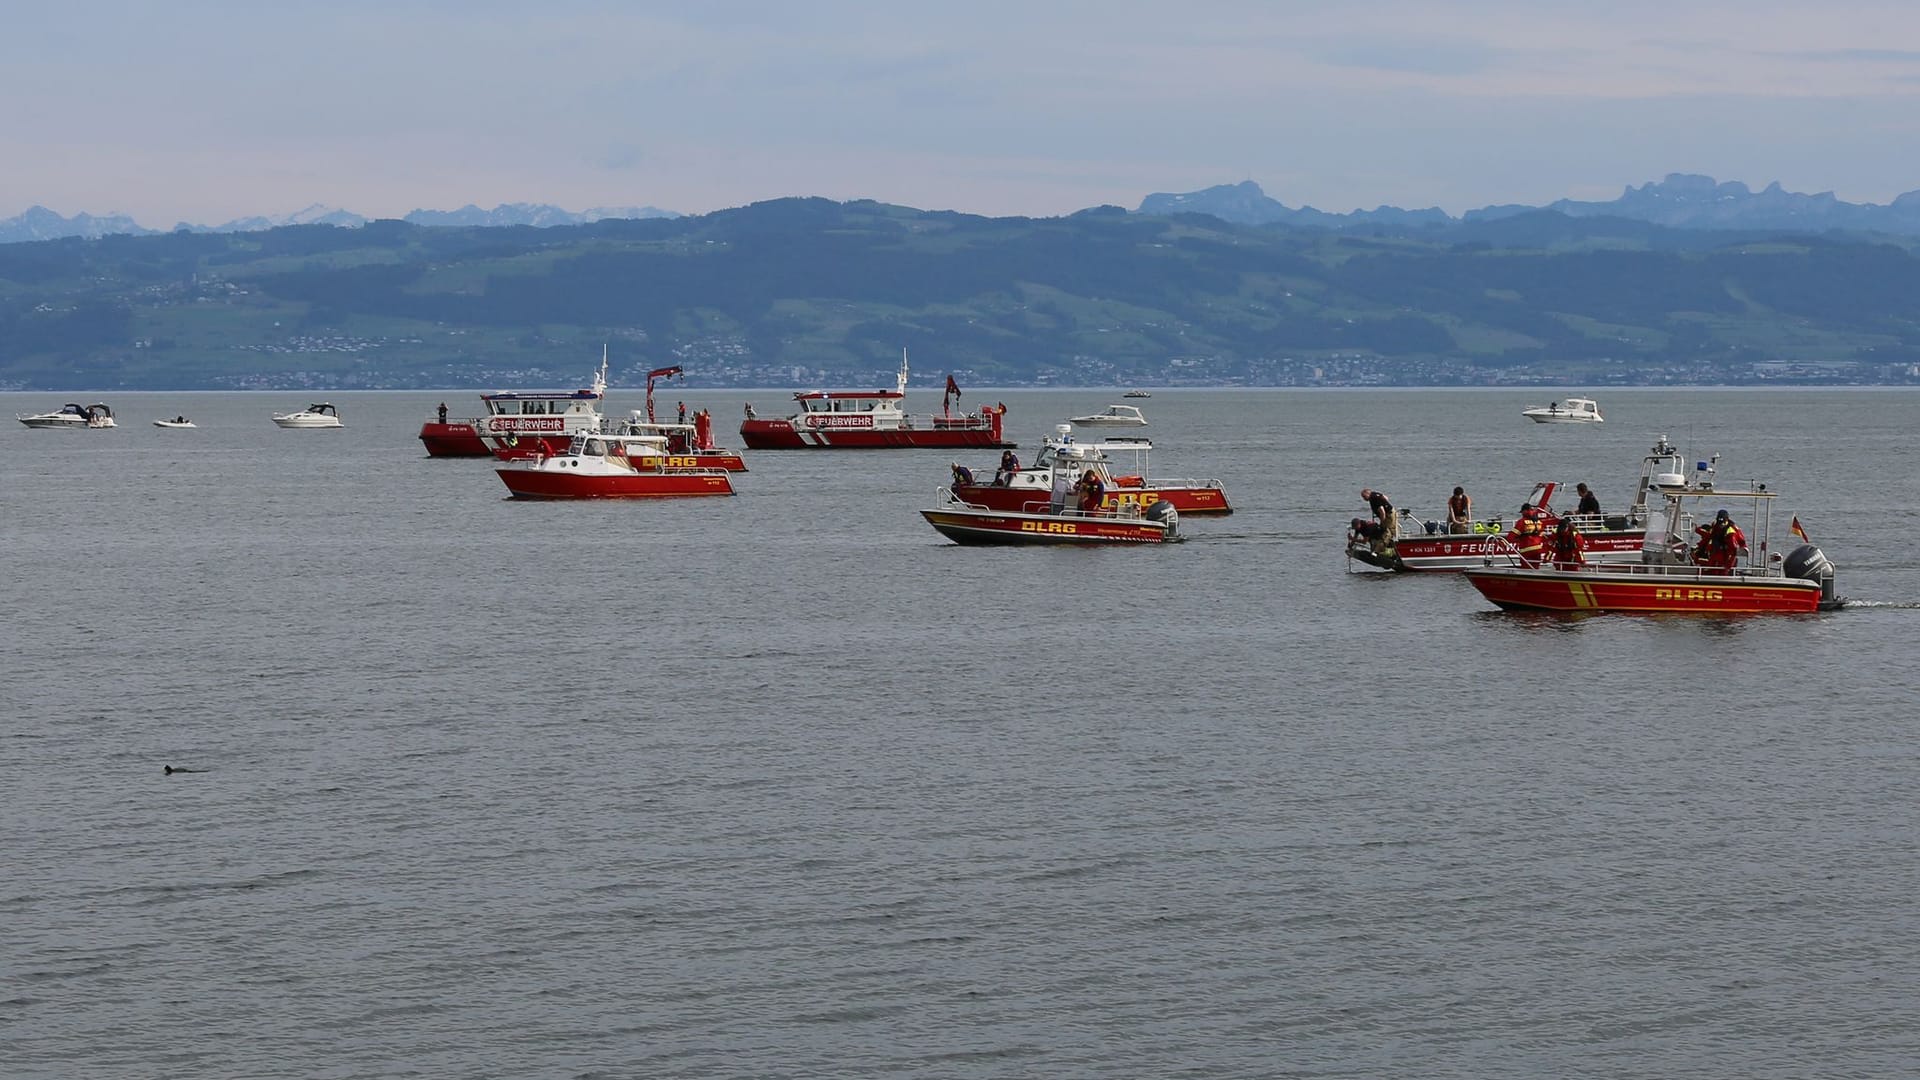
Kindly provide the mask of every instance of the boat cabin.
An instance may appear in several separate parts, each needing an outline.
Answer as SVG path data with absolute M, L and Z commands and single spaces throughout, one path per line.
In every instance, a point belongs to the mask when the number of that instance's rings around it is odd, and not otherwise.
M 624 456 L 634 458 L 664 456 L 667 452 L 667 437 L 655 434 L 624 434 L 583 433 L 575 435 L 569 444 L 567 453 L 576 456 Z
M 1147 421 L 1139 407 L 1121 404 L 1109 404 L 1102 412 L 1072 418 L 1074 423 L 1087 424 L 1104 424 L 1145 425 Z
M 500 392 L 481 396 L 489 415 L 520 416 L 591 415 L 597 414 L 596 404 L 603 395 L 591 390 L 541 392 Z
M 806 414 L 824 414 L 828 413 L 851 414 L 889 412 L 899 412 L 902 394 L 890 391 L 809 391 L 795 393 L 794 397 Z

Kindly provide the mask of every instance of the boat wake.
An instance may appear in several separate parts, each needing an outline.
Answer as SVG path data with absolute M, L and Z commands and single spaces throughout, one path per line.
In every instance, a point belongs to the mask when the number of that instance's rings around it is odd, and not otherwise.
M 1920 610 L 1920 602 L 1883 601 L 1855 598 L 1841 598 L 1837 605 L 1842 609 L 1864 609 L 1868 608 L 1904 610 Z

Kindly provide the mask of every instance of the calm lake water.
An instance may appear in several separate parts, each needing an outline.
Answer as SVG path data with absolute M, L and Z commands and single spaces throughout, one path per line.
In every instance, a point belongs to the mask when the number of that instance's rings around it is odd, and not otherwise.
M 0 886 L 0 1071 L 9 1077 L 1909 1077 L 1920 1060 L 1920 842 L 1912 825 L 1920 778 L 1916 392 L 1608 391 L 1603 428 L 1534 426 L 1518 415 L 1551 392 L 1158 392 L 1146 402 L 1156 475 L 1220 477 L 1239 513 L 1182 521 L 1186 545 L 1102 550 L 972 549 L 948 544 L 918 518 L 955 459 L 990 471 L 994 452 L 755 453 L 733 499 L 565 504 L 512 503 L 486 461 L 425 459 L 414 433 L 439 399 L 467 415 L 474 394 L 336 394 L 346 431 L 279 431 L 267 416 L 306 404 L 302 394 L 110 394 L 123 426 L 105 433 L 0 428 L 0 698 L 7 874 Z M 1663 434 L 1697 458 L 1719 451 L 1722 482 L 1765 480 L 1835 562 L 1848 610 L 1799 618 L 1526 617 L 1498 613 L 1459 578 L 1349 572 L 1341 542 L 1365 484 L 1432 516 L 1456 483 L 1510 515 L 1536 479 L 1589 482 L 1609 508 L 1629 498 L 1642 454 Z M 1002 399 L 1025 458 L 1057 419 L 1120 400 L 1112 391 L 969 391 L 967 405 Z M 745 401 L 776 415 L 787 392 L 688 391 L 730 433 Z M 0 413 L 36 412 L 97 395 L 4 394 Z M 182 412 L 199 431 L 150 427 Z

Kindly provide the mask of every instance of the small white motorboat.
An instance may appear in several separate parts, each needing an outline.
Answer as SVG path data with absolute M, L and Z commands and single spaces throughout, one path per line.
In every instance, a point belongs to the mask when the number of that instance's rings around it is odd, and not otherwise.
M 1545 407 L 1533 407 L 1523 410 L 1523 415 L 1538 423 L 1603 423 L 1604 419 L 1595 400 L 1583 398 L 1568 398 L 1564 403 L 1556 401 Z
M 196 428 L 196 424 L 182 415 L 172 419 L 159 419 L 152 422 L 155 427 L 166 429 L 189 429 Z
M 1145 426 L 1148 422 L 1138 407 L 1129 405 L 1114 404 L 1099 413 L 1071 418 L 1071 423 L 1085 425 L 1122 425 Z
M 110 408 L 102 402 L 83 407 L 76 403 L 68 403 L 56 412 L 15 416 L 22 424 L 31 428 L 56 429 L 100 429 L 113 428 L 117 426 Z
M 287 414 L 276 414 L 272 416 L 273 422 L 283 428 L 303 429 L 340 428 L 344 427 L 335 407 L 329 403 L 313 403 L 304 410 Z
M 1139 389 L 1134 389 L 1126 392 L 1123 397 L 1129 399 L 1146 399 L 1152 396 L 1150 392 Z

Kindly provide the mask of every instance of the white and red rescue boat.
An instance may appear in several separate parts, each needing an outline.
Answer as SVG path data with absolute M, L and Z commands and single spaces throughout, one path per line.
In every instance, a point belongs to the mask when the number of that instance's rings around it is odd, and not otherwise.
M 1653 513 L 1638 562 L 1625 564 L 1559 563 L 1528 566 L 1515 559 L 1490 559 L 1487 565 L 1465 571 L 1465 578 L 1491 602 L 1506 611 L 1660 613 L 1727 615 L 1816 612 L 1842 606 L 1834 591 L 1834 569 L 1824 553 L 1810 543 L 1795 517 L 1790 530 L 1802 543 L 1784 556 L 1770 550 L 1772 492 L 1761 484 L 1742 491 L 1715 489 L 1709 464 L 1693 483 L 1659 490 L 1665 504 Z M 1697 525 L 1694 507 L 1716 502 L 1744 508 L 1734 513 L 1725 506 L 1698 516 L 1709 524 Z
M 495 470 L 515 498 L 536 499 L 680 497 L 735 494 L 727 470 L 674 464 L 662 437 L 655 435 L 613 435 L 596 433 L 576 436 L 564 453 L 552 456 L 539 455 L 507 462 Z
M 1034 502 L 1047 503 L 1057 488 L 1073 489 L 1088 472 L 1099 479 L 1103 492 L 1100 508 L 1112 510 L 1129 504 L 1142 509 L 1164 500 L 1182 514 L 1223 515 L 1233 512 L 1219 479 L 1149 477 L 1150 439 L 1114 437 L 1101 442 L 1081 443 L 1074 440 L 1071 424 L 1062 424 L 1048 437 L 1031 465 L 1011 470 L 995 469 L 991 482 L 981 482 L 982 473 L 967 472 L 968 479 L 956 475 L 952 491 L 959 500 L 995 509 L 1016 511 L 1029 508 Z M 1130 472 L 1117 475 L 1114 468 L 1117 454 L 1131 453 Z
M 766 419 L 755 417 L 750 404 L 739 433 L 748 449 L 836 448 L 841 449 L 910 448 L 1004 448 L 1014 446 L 1002 438 L 1004 406 L 985 406 L 975 413 L 953 415 L 949 410 L 960 389 L 949 375 L 941 415 L 910 416 L 900 407 L 905 394 L 908 370 L 904 349 L 894 390 L 860 391 L 812 391 L 793 394 L 802 411 L 784 418 Z
M 601 425 L 600 403 L 606 394 L 607 358 L 603 347 L 603 360 L 589 387 L 573 390 L 535 391 L 500 391 L 480 395 L 487 414 L 481 417 L 427 421 L 418 436 L 431 457 L 482 457 L 490 455 L 506 460 L 564 453 L 575 435 L 598 431 Z

